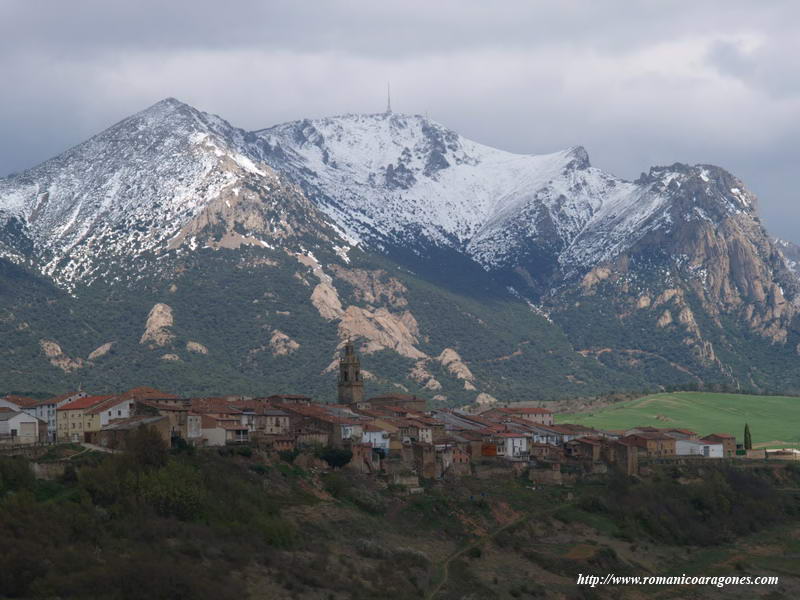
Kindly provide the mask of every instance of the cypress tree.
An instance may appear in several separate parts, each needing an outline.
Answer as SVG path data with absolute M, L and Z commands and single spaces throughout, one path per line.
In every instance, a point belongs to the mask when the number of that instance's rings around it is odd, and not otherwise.
M 749 424 L 746 423 L 744 431 L 744 446 L 746 450 L 752 450 L 752 442 Z

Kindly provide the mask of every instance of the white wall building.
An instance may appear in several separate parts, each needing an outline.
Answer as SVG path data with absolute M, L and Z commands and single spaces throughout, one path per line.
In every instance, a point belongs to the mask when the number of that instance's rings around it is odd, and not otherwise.
M 25 444 L 32 444 L 39 441 L 39 426 L 42 422 L 38 419 L 24 412 L 12 410 L 0 410 L 0 443 Z
M 675 449 L 676 455 L 683 456 L 701 456 L 709 458 L 724 458 L 723 444 L 713 444 L 695 440 L 684 439 L 686 440 L 676 440 Z
M 516 458 L 524 456 L 528 454 L 528 438 L 523 434 L 503 433 L 505 434 L 499 434 L 504 443 L 502 445 L 505 458 Z
M 60 395 L 49 399 L 29 402 L 22 401 L 31 399 L 20 399 L 16 403 L 13 396 L 10 398 L 0 398 L 0 407 L 7 407 L 27 414 L 47 423 L 47 441 L 54 442 L 57 436 L 57 408 L 74 400 L 87 396 L 86 392 L 77 392 Z
M 377 427 L 368 425 L 364 427 L 364 430 L 362 436 L 362 443 L 370 443 L 374 449 L 382 448 L 385 452 L 389 452 L 390 438 L 390 433 Z
M 112 398 L 95 407 L 91 408 L 87 412 L 91 414 L 97 414 L 100 418 L 100 423 L 101 427 L 108 425 L 111 421 L 121 419 L 126 419 L 134 415 L 135 400 L 128 398 Z

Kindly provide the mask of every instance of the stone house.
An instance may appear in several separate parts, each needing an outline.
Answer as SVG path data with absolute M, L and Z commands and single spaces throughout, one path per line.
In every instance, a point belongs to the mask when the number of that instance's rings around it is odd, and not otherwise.
M 268 435 L 286 435 L 290 430 L 290 418 L 287 412 L 276 408 L 268 407 L 263 411 L 264 421 L 264 427 L 263 432 Z
M 631 442 L 620 439 L 618 440 L 608 440 L 604 443 L 602 451 L 602 456 L 608 463 L 617 467 L 628 475 L 633 475 L 638 473 L 638 469 L 639 447 Z
M 675 455 L 675 447 L 676 439 L 660 433 L 641 433 L 627 436 L 621 439 L 639 448 L 640 455 L 643 455 L 649 458 L 655 458 L 666 457 Z
M 160 415 L 141 415 L 120 419 L 116 419 L 105 425 L 101 429 L 96 435 L 96 440 L 99 445 L 113 449 L 125 449 L 129 435 L 142 427 L 151 428 L 157 432 L 168 448 L 171 443 L 171 427 L 167 417 Z
M 405 419 L 400 422 L 400 437 L 405 442 L 416 442 L 433 443 L 433 431 L 430 425 L 415 419 Z
M 427 479 L 434 479 L 437 475 L 437 469 L 436 452 L 434 447 L 431 443 L 417 442 L 413 442 L 411 446 L 413 454 L 413 461 L 416 472 L 419 477 Z
M 600 438 L 592 437 L 581 437 L 569 441 L 565 443 L 565 451 L 568 456 L 583 460 L 589 460 L 596 462 L 600 460 L 603 443 Z
M 398 407 L 414 412 L 424 412 L 426 409 L 426 400 L 413 395 L 401 394 L 387 394 L 385 395 L 372 397 L 362 403 L 369 408 L 377 408 L 389 406 Z

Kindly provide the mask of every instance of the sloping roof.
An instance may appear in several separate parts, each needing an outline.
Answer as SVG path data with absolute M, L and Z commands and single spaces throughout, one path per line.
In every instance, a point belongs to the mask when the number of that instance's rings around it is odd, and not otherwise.
M 39 401 L 37 405 L 56 404 L 64 400 L 66 400 L 74 396 L 78 395 L 83 392 L 71 392 L 64 394 L 59 395 L 51 398 Z
M 394 399 L 404 401 L 410 400 L 414 400 L 418 399 L 415 395 L 392 393 L 388 393 L 390 394 L 385 394 L 371 397 L 369 400 L 374 400 L 378 399 L 382 400 L 389 399 Z
M 278 401 L 285 400 L 300 401 L 311 402 L 312 398 L 311 397 L 299 394 L 274 394 L 265 398 L 268 400 L 273 400 Z
M 371 424 L 368 423 L 363 426 L 363 431 L 368 432 L 381 432 L 388 433 L 384 428 Z
M 193 398 L 191 401 L 191 409 L 196 412 L 228 414 L 233 413 L 241 413 L 240 409 L 236 408 L 235 401 L 229 401 L 225 398 L 219 397 L 211 397 L 207 398 Z
M 2 410 L 0 413 L 0 421 L 7 421 L 15 417 L 24 413 L 20 411 L 8 410 Z
M 131 398 L 124 398 L 120 396 L 115 396 L 108 399 L 93 406 L 87 410 L 87 413 L 92 414 L 98 414 L 104 411 L 112 408 L 121 404 L 131 402 Z
M 98 395 L 96 396 L 88 396 L 81 398 L 75 400 L 56 409 L 59 411 L 73 410 L 90 408 L 113 397 L 112 395 Z
M 593 446 L 597 446 L 602 445 L 602 440 L 596 437 L 583 436 L 583 437 L 576 438 L 567 443 L 571 444 L 578 443 L 584 444 L 588 444 Z
M 147 386 L 139 386 L 120 394 L 120 397 L 131 399 L 178 399 L 179 396 Z
M 191 412 L 190 406 L 186 404 L 175 404 L 161 403 L 155 400 L 136 400 L 137 404 L 163 411 L 182 412 Z
M 15 395 L 6 395 L 3 399 L 8 401 L 12 403 L 21 408 L 29 408 L 37 405 L 40 401 L 33 398 Z
M 154 416 L 150 415 L 141 415 L 113 421 L 106 426 L 102 427 L 102 431 L 127 430 L 131 430 L 141 426 L 153 424 L 167 418 L 167 417 L 159 415 Z
M 537 407 L 499 407 L 490 410 L 494 410 L 509 414 L 534 414 L 549 415 L 553 414 L 552 411 L 543 408 Z
M 709 438 L 714 437 L 722 439 L 735 439 L 735 436 L 731 434 L 725 433 L 712 433 L 703 437 L 702 439 L 706 439 Z

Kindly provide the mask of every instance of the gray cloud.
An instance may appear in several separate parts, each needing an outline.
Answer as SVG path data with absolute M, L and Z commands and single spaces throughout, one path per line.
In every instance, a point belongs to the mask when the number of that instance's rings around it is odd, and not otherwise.
M 398 1 L 242 1 L 231 3 L 180 0 L 113 3 L 97 0 L 79 2 L 6 0 L 0 6 L 0 175 L 32 166 L 164 97 L 173 96 L 246 128 L 260 128 L 287 120 L 348 112 L 375 112 L 383 109 L 386 79 L 392 81 L 394 108 L 402 112 L 425 113 L 471 139 L 517 152 L 546 152 L 580 143 L 587 146 L 594 164 L 631 179 L 652 165 L 679 161 L 716 163 L 738 174 L 760 197 L 766 224 L 777 234 L 800 241 L 800 219 L 793 179 L 799 152 L 794 141 L 800 131 L 800 69 L 796 26 L 800 12 L 795 2 L 770 2 L 767 7 L 744 1 L 686 3 L 674 1 L 518 2 L 488 3 L 476 0 Z

